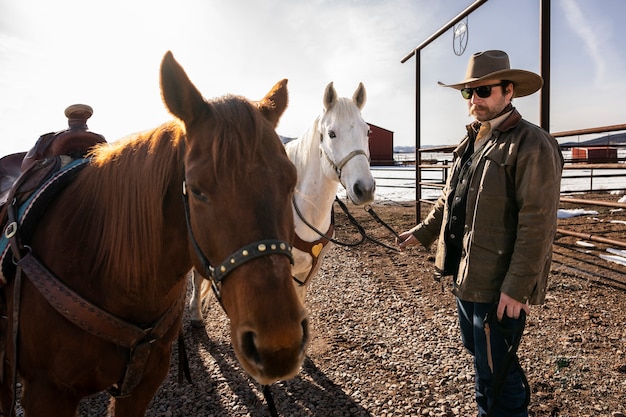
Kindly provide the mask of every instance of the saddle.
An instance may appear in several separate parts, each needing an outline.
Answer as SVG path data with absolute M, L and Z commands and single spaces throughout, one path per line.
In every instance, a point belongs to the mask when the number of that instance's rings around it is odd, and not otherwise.
M 22 244 L 32 233 L 37 221 L 44 212 L 47 206 L 89 161 L 87 154 L 92 147 L 107 140 L 101 135 L 88 131 L 86 121 L 94 113 L 90 106 L 78 104 L 70 106 L 64 111 L 70 127 L 65 130 L 42 135 L 29 152 L 17 153 L 0 158 L 0 222 L 3 232 L 0 236 L 0 383 L 5 379 L 6 329 L 7 312 L 3 300 L 2 288 L 8 277 L 14 278 L 14 288 L 20 288 L 21 270 L 27 271 L 29 279 L 55 310 L 82 329 L 129 350 L 126 371 L 122 379 L 108 390 L 111 395 L 118 397 L 129 396 L 141 379 L 152 342 L 161 337 L 169 330 L 183 309 L 185 297 L 184 293 L 151 327 L 143 328 L 119 318 L 92 304 L 61 282 L 37 258 L 30 250 L 20 253 L 26 246 Z M 179 335 L 179 382 L 185 376 L 191 381 L 182 335 Z M 19 289 L 14 291 L 13 332 L 10 342 L 17 346 L 17 330 L 19 326 L 19 308 L 20 302 Z M 16 366 L 13 366 L 13 395 L 16 391 Z
M 0 286 L 5 284 L 4 268 L 10 247 L 7 236 L 13 232 L 7 229 L 19 227 L 21 236 L 27 238 L 34 227 L 38 217 L 61 189 L 70 181 L 73 175 L 66 175 L 85 165 L 84 157 L 91 147 L 106 141 L 102 135 L 88 131 L 86 121 L 94 112 L 90 106 L 79 104 L 68 107 L 65 112 L 69 125 L 68 129 L 42 135 L 30 151 L 8 155 L 0 159 L 0 222 L 3 232 L 0 241 Z M 9 223 L 9 217 L 15 217 Z M 28 222 L 24 221 L 28 217 Z
M 4 223 L 4 209 L 10 194 L 17 194 L 31 191 L 38 187 L 47 177 L 39 166 L 39 175 L 29 175 L 25 181 L 20 181 L 20 190 L 12 190 L 14 186 L 18 184 L 18 178 L 29 171 L 38 162 L 51 157 L 65 156 L 71 160 L 84 157 L 89 149 L 98 144 L 106 142 L 104 136 L 89 131 L 86 122 L 93 115 L 93 110 L 90 106 L 82 104 L 69 105 L 65 110 L 65 114 L 68 119 L 68 128 L 62 131 L 47 133 L 39 137 L 33 148 L 26 152 L 22 152 L 9 155 L 0 158 L 0 209 L 2 213 L 2 223 Z

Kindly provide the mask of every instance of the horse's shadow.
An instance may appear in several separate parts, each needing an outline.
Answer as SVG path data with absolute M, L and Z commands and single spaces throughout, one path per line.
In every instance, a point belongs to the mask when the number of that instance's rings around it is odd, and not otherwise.
M 169 375 L 153 399 L 146 413 L 147 417 L 163 416 L 165 410 L 171 410 L 173 416 L 189 417 L 188 410 L 191 401 L 196 415 L 201 416 L 209 412 L 213 415 L 227 416 L 235 413 L 234 404 L 238 407 L 237 415 L 241 414 L 243 407 L 250 417 L 267 417 L 270 412 L 260 385 L 251 379 L 238 363 L 230 342 L 213 342 L 204 330 L 189 328 L 184 333 L 186 349 L 191 371 L 192 384 L 178 381 L 178 347 L 174 344 Z M 292 379 L 273 384 L 270 389 L 278 414 L 282 416 L 299 417 L 327 417 L 330 410 L 341 410 L 351 416 L 366 417 L 373 415 L 357 403 L 319 369 L 310 358 L 306 357 L 300 373 Z M 108 394 L 100 393 L 83 400 L 79 416 L 107 416 Z M 218 368 L 221 376 L 216 379 L 210 375 L 211 371 L 198 352 L 205 351 L 210 354 Z M 219 389 L 221 384 L 227 384 L 229 392 L 233 393 L 236 398 L 224 398 L 223 389 Z
M 253 417 L 266 415 L 262 396 L 259 396 L 259 391 L 254 389 L 254 383 L 240 367 L 230 343 L 226 342 L 216 342 L 210 339 L 204 330 L 188 327 L 184 332 L 187 354 L 191 370 L 192 389 L 187 382 L 178 388 L 187 391 L 191 390 L 199 392 L 200 403 L 197 408 L 211 410 L 212 414 L 225 416 L 234 411 L 227 406 L 233 403 L 233 398 L 225 399 L 221 393 L 220 384 L 227 384 L 230 390 L 237 398 L 236 402 L 247 409 L 249 415 Z M 221 376 L 216 379 L 209 374 L 213 373 L 199 354 L 203 351 L 208 352 L 216 363 Z M 207 389 L 213 394 L 206 396 Z
M 281 398 L 283 403 L 288 407 L 287 401 L 295 401 L 301 411 L 296 415 L 320 417 L 329 415 L 329 410 L 339 410 L 350 413 L 349 416 L 365 417 L 373 415 L 355 401 L 321 371 L 307 355 L 304 362 L 301 373 L 291 380 L 272 385 L 273 392 L 280 392 L 281 396 L 275 396 L 276 405 L 280 413 L 280 406 L 277 398 Z M 312 381 L 307 380 L 305 376 L 309 377 Z
M 220 396 L 219 384 L 225 383 L 236 397 L 240 407 L 244 407 L 251 417 L 267 417 L 270 412 L 262 391 L 262 387 L 243 370 L 238 363 L 231 344 L 211 341 L 203 329 L 194 329 L 189 331 L 185 328 L 185 343 L 192 373 L 192 389 L 188 383 L 177 386 L 177 390 L 200 402 L 196 405 L 198 409 L 208 410 L 217 415 L 229 415 L 230 410 Z M 300 374 L 290 380 L 273 384 L 270 388 L 279 416 L 299 416 L 328 417 L 328 410 L 340 410 L 352 416 L 372 416 L 369 412 L 357 403 L 319 369 L 310 358 L 306 357 Z M 204 350 L 209 353 L 218 367 L 222 376 L 216 381 L 208 376 L 209 370 L 198 353 Z M 173 365 L 170 375 L 177 375 L 178 364 Z M 206 373 L 202 375 L 198 374 L 197 369 L 205 369 Z M 207 390 L 214 394 L 207 396 Z M 233 404 L 233 397 L 227 401 Z

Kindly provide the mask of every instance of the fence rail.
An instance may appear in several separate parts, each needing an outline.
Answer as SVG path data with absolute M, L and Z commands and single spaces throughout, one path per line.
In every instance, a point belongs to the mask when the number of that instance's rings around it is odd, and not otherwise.
M 618 191 L 626 189 L 626 163 L 611 163 L 603 164 L 581 163 L 570 163 L 566 161 L 562 181 L 561 192 L 565 194 Z M 415 175 L 415 165 L 406 164 L 392 167 L 371 167 L 377 182 L 377 188 L 391 188 L 412 189 L 416 188 Z M 421 172 L 419 184 L 423 189 L 419 199 L 428 201 L 433 198 L 431 190 L 441 190 L 445 185 L 451 165 L 448 158 L 444 162 L 435 164 L 422 164 L 417 167 Z M 443 152 L 440 157 L 446 158 Z M 428 153 L 432 153 L 432 149 L 428 149 Z
M 565 162 L 561 188 L 562 194 L 620 191 L 626 189 L 626 143 L 611 143 L 609 133 L 606 144 L 598 145 L 588 145 L 579 143 L 562 146 Z M 418 221 L 420 214 L 420 203 L 431 203 L 433 190 L 440 190 L 444 185 L 451 167 L 452 155 L 455 146 L 436 147 L 419 149 L 415 155 L 415 161 L 417 165 L 415 174 L 417 213 Z M 581 148 L 613 148 L 617 150 L 616 157 L 605 163 L 595 163 L 595 159 L 572 158 L 572 147 Z M 551 134 L 557 139 L 586 136 L 592 134 L 626 131 L 626 124 L 615 125 L 562 132 L 558 132 Z M 400 160 L 403 165 L 411 164 L 406 154 Z M 437 177 L 433 178 L 432 172 L 437 170 L 441 172 Z
M 561 185 L 561 204 L 574 203 L 585 205 L 606 205 L 607 203 L 595 200 L 563 198 L 565 196 L 580 193 L 605 192 L 626 190 L 626 143 L 611 143 L 607 139 L 607 144 L 592 146 L 596 148 L 617 148 L 616 155 L 609 163 L 598 163 L 593 159 L 572 158 L 572 154 L 568 157 L 568 150 L 574 147 L 589 147 L 593 145 L 578 144 L 570 144 L 566 146 L 562 146 L 565 162 Z M 412 184 L 408 183 L 406 175 L 401 178 L 402 183 L 395 186 L 407 188 L 414 187 L 416 191 L 416 222 L 421 220 L 421 204 L 434 204 L 446 182 L 451 167 L 452 155 L 455 146 L 445 146 L 443 147 L 418 149 L 413 164 L 414 180 Z M 622 131 L 626 131 L 626 124 L 579 130 L 553 133 L 554 138 L 578 137 L 593 134 Z M 388 174 L 392 169 L 388 169 L 384 177 L 386 187 L 392 187 L 397 178 Z M 406 174 L 406 165 L 410 165 L 411 161 L 405 155 L 397 160 L 405 166 L 402 171 Z M 613 244 L 626 248 L 626 242 L 619 240 L 611 240 Z M 575 232 L 559 229 L 560 233 L 578 236 Z M 626 208 L 626 204 L 618 203 L 613 203 L 613 207 Z M 590 233 L 587 237 L 591 239 L 604 239 Z

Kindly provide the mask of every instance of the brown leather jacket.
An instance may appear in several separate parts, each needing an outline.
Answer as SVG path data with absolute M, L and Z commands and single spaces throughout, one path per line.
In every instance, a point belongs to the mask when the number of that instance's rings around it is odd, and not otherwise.
M 472 178 L 468 194 L 462 256 L 458 273 L 453 282 L 453 293 L 462 300 L 487 303 L 498 302 L 501 291 L 521 302 L 544 304 L 552 253 L 552 245 L 555 233 L 563 159 L 558 143 L 549 133 L 523 119 L 516 109 L 510 114 L 499 126 L 485 145 L 484 152 Z M 438 270 L 443 270 L 446 251 L 444 239 L 445 225 L 448 221 L 449 209 L 446 203 L 452 180 L 460 171 L 459 161 L 468 143 L 469 134 L 454 151 L 454 162 L 446 187 L 426 219 L 412 230 L 413 235 L 427 248 L 439 237 L 435 263 Z

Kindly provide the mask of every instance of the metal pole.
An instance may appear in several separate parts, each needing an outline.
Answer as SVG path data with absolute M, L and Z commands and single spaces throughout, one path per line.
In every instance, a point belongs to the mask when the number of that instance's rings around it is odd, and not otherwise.
M 626 241 L 616 240 L 618 239 L 612 239 L 596 235 L 585 233 L 581 233 L 568 230 L 562 229 L 557 228 L 556 232 L 563 235 L 577 237 L 581 239 L 595 241 L 608 244 L 622 247 L 626 247 Z
M 404 63 L 413 56 L 419 51 L 435 40 L 453 26 L 472 12 L 483 4 L 489 0 L 477 0 L 463 11 L 456 17 L 450 21 L 435 33 L 428 38 L 406 55 L 401 61 L 401 63 Z
M 402 64 L 412 57 L 416 56 L 416 120 L 416 210 L 416 218 L 418 222 L 421 220 L 421 175 L 419 167 L 421 163 L 420 149 L 421 145 L 421 135 L 420 128 L 421 124 L 420 115 L 421 111 L 420 102 L 420 51 L 468 15 L 488 1 L 489 0 L 477 0 L 432 35 L 416 47 L 401 60 Z
M 421 77 L 421 50 L 417 49 L 415 52 L 416 62 L 416 85 L 415 108 L 415 141 L 416 163 L 415 167 L 416 173 L 416 217 L 418 224 L 421 220 L 421 171 L 420 167 L 421 163 L 421 128 L 420 130 L 421 122 L 421 85 L 420 81 Z
M 550 133 L 550 99 L 551 77 L 550 73 L 551 47 L 551 0 L 541 0 L 540 7 L 540 58 L 541 76 L 543 77 L 544 83 L 540 93 L 540 127 Z
M 626 208 L 626 203 L 622 203 L 609 201 L 596 200 L 586 199 L 582 199 L 565 197 L 561 197 L 560 200 L 561 203 L 566 203 L 587 205 L 600 206 L 618 208 Z
M 584 135 L 588 134 L 603 133 L 626 130 L 626 124 L 620 124 L 618 125 L 613 125 L 601 127 L 582 129 L 569 131 L 557 132 L 553 133 L 552 135 L 557 138 L 562 137 Z

